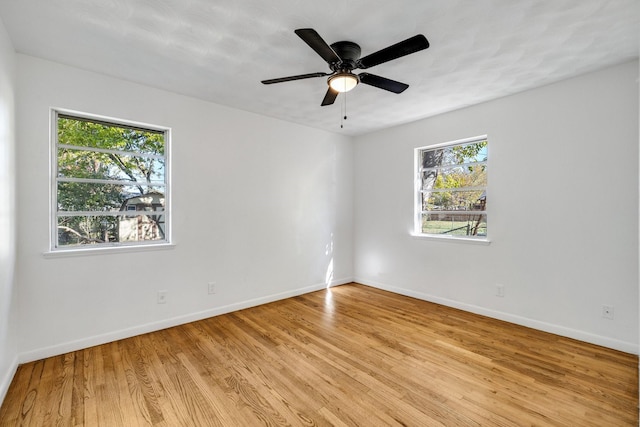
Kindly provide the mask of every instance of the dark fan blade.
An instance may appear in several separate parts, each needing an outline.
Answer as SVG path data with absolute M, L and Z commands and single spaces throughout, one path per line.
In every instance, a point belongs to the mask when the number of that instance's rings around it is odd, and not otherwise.
M 303 29 L 298 29 L 294 32 L 328 63 L 339 62 L 341 59 L 335 52 L 321 37 L 316 31 L 310 28 Z
M 324 106 L 333 104 L 336 99 L 339 93 L 330 87 L 329 87 L 321 104 L 321 106 Z
M 379 76 L 367 73 L 362 73 L 358 76 L 361 83 L 366 84 L 382 89 L 398 94 L 402 92 L 410 86 L 404 83 L 403 83 Z
M 267 85 L 270 84 L 285 82 L 304 79 L 317 77 L 321 77 L 329 75 L 329 73 L 316 72 L 318 73 L 312 73 L 300 75 L 265 80 L 261 81 L 262 83 Z
M 358 68 L 363 69 L 369 68 L 381 64 L 425 49 L 429 47 L 429 43 L 424 35 L 420 34 L 366 56 L 358 61 Z

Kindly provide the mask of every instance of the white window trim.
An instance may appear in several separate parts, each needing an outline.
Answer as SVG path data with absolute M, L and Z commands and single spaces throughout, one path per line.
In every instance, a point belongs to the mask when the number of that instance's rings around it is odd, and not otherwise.
M 424 240 L 439 241 L 439 242 L 458 243 L 466 244 L 487 245 L 491 244 L 491 240 L 487 238 L 478 238 L 462 237 L 442 236 L 425 234 L 421 234 L 413 232 L 409 234 L 413 238 Z
M 487 235 L 480 237 L 458 236 L 429 234 L 418 232 L 421 230 L 422 218 L 421 181 L 420 174 L 423 169 L 420 164 L 420 155 L 422 151 L 481 141 L 488 140 L 488 135 L 481 135 L 442 143 L 418 147 L 414 148 L 414 188 L 413 192 L 414 202 L 414 226 L 410 236 L 417 239 L 455 243 L 489 245 L 491 242 L 489 232 L 487 228 Z M 489 207 L 484 212 L 487 218 L 487 223 L 489 218 Z M 472 164 L 489 164 L 489 159 L 485 162 L 477 162 Z M 485 189 L 487 197 L 489 196 L 489 188 L 488 185 Z M 449 166 L 445 166 L 437 169 L 447 169 Z M 453 168 L 458 165 L 452 165 Z
M 49 138 L 50 151 L 49 172 L 49 225 L 50 230 L 49 249 L 42 254 L 46 258 L 54 258 L 70 256 L 98 255 L 98 254 L 135 252 L 155 250 L 173 249 L 176 245 L 172 243 L 171 204 L 171 139 L 172 133 L 169 127 L 127 120 L 62 108 L 53 107 L 50 109 Z M 110 124 L 127 126 L 147 130 L 159 131 L 164 133 L 165 154 L 162 156 L 140 153 L 144 157 L 165 159 L 165 182 L 161 183 L 165 188 L 165 208 L 163 212 L 165 219 L 165 241 L 134 242 L 122 243 L 115 242 L 98 246 L 70 247 L 58 247 L 57 222 L 57 183 L 58 147 L 66 147 L 66 144 L 57 145 L 57 122 L 59 114 Z M 109 152 L 116 150 L 93 149 L 89 147 L 88 151 Z M 100 212 L 100 215 L 111 215 L 111 213 Z M 79 180 L 69 179 L 74 181 L 83 182 L 88 180 Z M 130 154 L 128 151 L 120 154 Z M 114 214 L 122 214 L 118 212 Z
M 100 255 L 129 253 L 155 251 L 170 250 L 175 248 L 177 244 L 171 243 L 157 243 L 153 244 L 144 244 L 121 246 L 109 246 L 78 248 L 49 251 L 43 253 L 44 258 L 59 258 L 83 256 L 91 256 Z

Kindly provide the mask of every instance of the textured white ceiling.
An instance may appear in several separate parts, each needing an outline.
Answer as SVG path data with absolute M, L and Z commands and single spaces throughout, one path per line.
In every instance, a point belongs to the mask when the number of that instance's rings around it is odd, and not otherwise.
M 419 119 L 538 86 L 638 57 L 640 1 L 629 0 L 273 0 L 0 0 L 0 13 L 16 51 L 253 112 L 339 133 L 355 135 Z M 327 88 L 325 77 L 264 86 L 260 80 L 328 70 L 327 64 L 294 33 L 294 29 L 312 27 L 330 44 L 344 39 L 360 44 L 363 56 L 422 32 L 432 45 L 429 49 L 371 68 L 369 72 L 409 84 L 409 89 L 399 95 L 361 84 L 347 95 L 348 119 L 340 130 L 342 94 L 333 106 L 319 106 Z

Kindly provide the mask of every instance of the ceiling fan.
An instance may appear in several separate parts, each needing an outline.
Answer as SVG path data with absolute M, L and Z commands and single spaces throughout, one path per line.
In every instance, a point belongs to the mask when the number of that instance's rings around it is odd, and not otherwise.
M 273 79 L 263 80 L 263 84 L 271 84 L 311 78 L 329 76 L 327 83 L 329 87 L 320 106 L 332 105 L 339 93 L 351 90 L 359 83 L 363 83 L 398 94 L 407 89 L 410 85 L 365 72 L 356 75 L 352 71 L 356 69 L 365 69 L 429 48 L 429 43 L 425 36 L 421 34 L 412 37 L 361 58 L 361 49 L 358 44 L 348 41 L 341 41 L 328 45 L 313 28 L 295 29 L 296 34 L 304 41 L 321 57 L 326 61 L 332 71 L 328 73 L 323 72 L 311 73 Z

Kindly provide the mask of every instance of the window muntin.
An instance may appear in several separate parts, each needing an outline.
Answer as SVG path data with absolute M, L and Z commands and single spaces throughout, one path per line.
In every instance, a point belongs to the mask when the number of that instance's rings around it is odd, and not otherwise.
M 53 154 L 52 159 L 52 221 L 51 250 L 123 246 L 169 243 L 169 221 L 168 156 L 169 130 L 165 128 L 136 124 L 118 120 L 53 110 L 52 115 Z
M 487 178 L 488 142 L 486 136 L 482 136 L 433 146 L 424 147 L 416 149 L 416 210 L 415 231 L 417 235 L 487 240 Z

